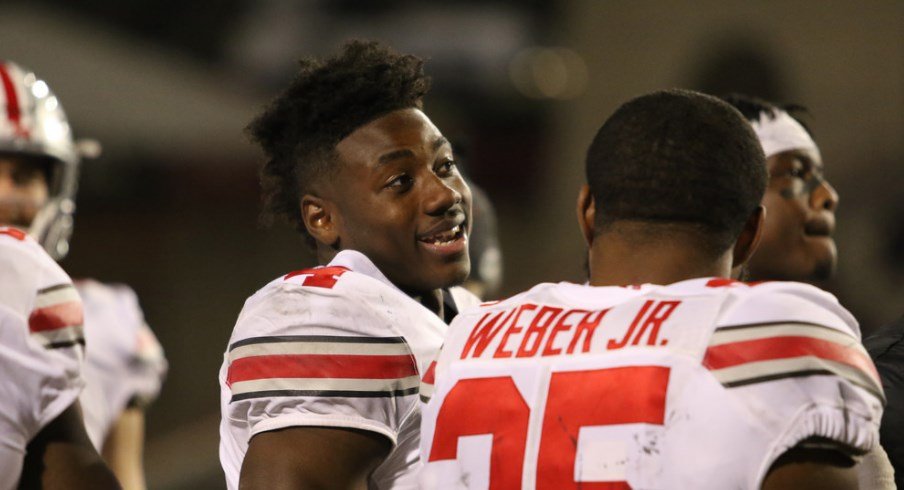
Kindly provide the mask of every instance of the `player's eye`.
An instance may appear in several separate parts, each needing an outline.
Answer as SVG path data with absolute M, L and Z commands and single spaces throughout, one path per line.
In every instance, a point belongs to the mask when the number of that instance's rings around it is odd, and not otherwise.
M 397 192 L 404 192 L 411 188 L 415 180 L 410 176 L 406 174 L 401 174 L 390 179 L 387 183 L 385 187 L 389 189 L 393 190 Z
M 812 170 L 812 166 L 803 163 L 798 160 L 785 171 L 782 175 L 797 179 L 803 179 L 807 178 L 810 174 Z
M 39 169 L 25 168 L 18 168 L 12 174 L 12 178 L 16 185 L 27 185 L 40 179 L 41 175 L 41 171 Z
M 451 159 L 446 159 L 438 163 L 435 171 L 439 175 L 447 175 L 452 173 L 458 167 L 455 161 Z

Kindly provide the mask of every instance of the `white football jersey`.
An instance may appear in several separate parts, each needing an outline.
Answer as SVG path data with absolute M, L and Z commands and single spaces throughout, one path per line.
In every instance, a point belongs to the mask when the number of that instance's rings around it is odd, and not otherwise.
M 16 488 L 27 443 L 76 400 L 82 385 L 79 372 L 83 356 L 82 307 L 77 293 L 67 275 L 35 241 L 16 228 L 0 227 L 0 482 L 0 489 Z
M 108 432 L 131 401 L 143 406 L 155 400 L 160 391 L 167 367 L 161 346 L 146 323 L 134 291 L 125 285 L 108 285 L 92 280 L 79 280 L 74 283 L 84 304 L 85 334 L 87 345 L 83 374 L 86 384 L 80 397 L 80 401 L 88 434 L 95 447 L 100 451 Z
M 219 377 L 221 392 L 220 458 L 230 490 L 238 488 L 240 469 L 251 438 L 258 433 L 296 426 L 313 426 L 351 428 L 380 433 L 392 442 L 393 449 L 371 476 L 370 486 L 379 489 L 417 488 L 420 417 L 418 402 L 419 379 L 440 348 L 447 326 L 439 317 L 395 287 L 362 253 L 347 250 L 339 253 L 328 266 L 294 272 L 271 282 L 247 300 L 232 334 Z M 453 294 L 461 307 L 466 299 L 477 300 L 461 289 Z
M 444 348 L 424 378 L 421 397 L 426 400 L 422 426 L 423 488 L 515 489 L 622 488 L 647 489 L 756 489 L 777 457 L 807 438 L 821 438 L 856 456 L 876 446 L 884 399 L 877 372 L 860 342 L 856 321 L 830 294 L 808 285 L 784 282 L 746 284 L 725 279 L 694 279 L 667 286 L 595 287 L 565 283 L 543 284 L 512 298 L 463 312 L 451 324 Z

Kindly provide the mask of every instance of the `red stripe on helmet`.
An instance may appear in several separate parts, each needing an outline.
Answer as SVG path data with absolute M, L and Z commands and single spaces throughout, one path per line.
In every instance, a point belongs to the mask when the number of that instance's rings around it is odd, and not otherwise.
M 28 132 L 21 126 L 21 110 L 18 97 L 13 81 L 6 64 L 0 62 L 0 79 L 2 81 L 7 103 L 7 117 L 15 128 L 17 134 L 28 138 Z

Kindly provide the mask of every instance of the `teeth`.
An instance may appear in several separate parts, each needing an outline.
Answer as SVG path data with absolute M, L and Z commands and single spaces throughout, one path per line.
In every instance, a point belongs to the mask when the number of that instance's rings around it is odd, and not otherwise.
M 431 237 L 433 245 L 444 245 L 452 243 L 459 235 L 461 231 L 461 225 L 457 225 L 451 229 L 437 234 Z

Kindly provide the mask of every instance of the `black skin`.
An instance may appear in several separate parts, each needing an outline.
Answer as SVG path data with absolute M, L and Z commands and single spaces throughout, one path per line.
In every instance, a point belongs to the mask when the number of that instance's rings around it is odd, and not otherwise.
M 41 430 L 28 444 L 19 485 L 20 488 L 39 488 L 44 489 L 101 490 L 121 488 L 113 474 L 107 467 L 89 440 L 84 425 L 80 408 L 77 401 Z
M 317 242 L 318 261 L 326 264 L 339 250 L 352 249 L 364 253 L 399 288 L 424 302 L 425 306 L 441 313 L 440 289 L 459 284 L 467 278 L 470 268 L 465 236 L 460 252 L 443 254 L 434 252 L 419 239 L 440 229 L 448 229 L 457 224 L 467 229 L 471 206 L 471 193 L 455 166 L 451 146 L 428 118 L 419 109 L 402 109 L 387 114 L 359 128 L 337 144 L 338 166 L 335 174 L 316 183 L 301 201 L 302 213 L 307 229 Z M 390 454 L 391 442 L 383 436 L 372 432 L 338 428 L 293 427 L 259 434 L 251 439 L 241 470 L 240 487 L 249 489 L 330 488 L 366 489 L 368 476 Z
M 747 266 L 748 280 L 789 280 L 803 282 L 812 282 L 828 279 L 834 272 L 837 260 L 837 250 L 832 235 L 835 225 L 835 213 L 839 199 L 838 194 L 824 176 L 824 170 L 820 156 L 815 152 L 807 150 L 792 150 L 777 154 L 767 159 L 770 181 L 762 202 L 768 213 L 762 240 L 757 252 L 750 260 Z
M 396 286 L 412 296 L 422 298 L 436 298 L 439 289 L 462 283 L 471 269 L 466 247 L 459 253 L 444 257 L 433 253 L 418 239 L 436 228 L 463 222 L 463 226 L 468 226 L 471 209 L 471 193 L 455 166 L 451 147 L 440 132 L 421 110 L 412 108 L 394 111 L 359 128 L 337 144 L 338 168 L 335 175 L 316 184 L 313 191 L 302 198 L 302 214 L 308 230 L 316 240 L 318 257 L 321 263 L 327 263 L 339 250 L 352 249 L 365 253 Z

